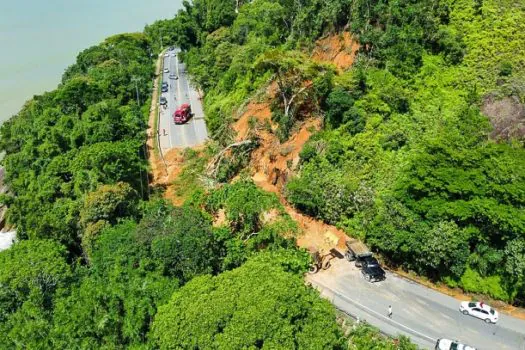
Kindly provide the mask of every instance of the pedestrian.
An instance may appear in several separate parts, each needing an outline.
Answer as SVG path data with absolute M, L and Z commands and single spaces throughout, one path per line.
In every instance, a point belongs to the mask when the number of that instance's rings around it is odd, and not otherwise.
M 392 316 L 392 307 L 393 306 L 389 305 L 388 310 L 388 317 L 391 318 Z

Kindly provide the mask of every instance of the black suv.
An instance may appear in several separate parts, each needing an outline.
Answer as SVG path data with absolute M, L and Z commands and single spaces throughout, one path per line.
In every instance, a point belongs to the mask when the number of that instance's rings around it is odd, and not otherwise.
M 367 281 L 371 282 L 376 281 L 383 281 L 386 277 L 385 271 L 381 267 L 377 259 L 370 255 L 360 258 L 356 259 L 356 266 L 361 268 L 361 271 Z
M 164 97 L 160 97 L 160 105 L 167 105 L 167 101 L 168 102 L 166 98 Z

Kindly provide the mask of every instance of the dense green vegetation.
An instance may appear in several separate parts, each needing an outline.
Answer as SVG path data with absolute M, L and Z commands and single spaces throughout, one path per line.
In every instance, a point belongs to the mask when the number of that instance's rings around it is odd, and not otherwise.
M 108 38 L 101 44 L 85 50 L 78 55 L 77 62 L 66 70 L 61 83 L 56 90 L 34 98 L 28 102 L 17 115 L 2 125 L 0 132 L 0 150 L 7 152 L 3 163 L 6 170 L 6 182 L 14 195 L 2 199 L 9 205 L 8 221 L 17 227 L 18 237 L 24 239 L 52 239 L 65 245 L 74 256 L 80 254 L 80 243 L 82 235 L 101 219 L 114 223 L 118 216 L 132 214 L 120 208 L 113 208 L 113 213 L 107 213 L 110 217 L 84 217 L 99 209 L 85 206 L 105 204 L 88 203 L 107 190 L 102 184 L 114 185 L 118 182 L 127 183 L 112 190 L 125 192 L 123 200 L 146 198 L 145 187 L 148 181 L 144 159 L 144 151 L 147 104 L 137 105 L 134 79 L 142 79 L 136 84 L 141 97 L 149 96 L 149 83 L 153 73 L 148 38 L 142 34 L 124 34 Z
M 523 102 L 525 91 L 519 82 L 525 75 L 524 56 L 517 53 L 516 46 L 523 42 L 523 36 L 514 35 L 516 28 L 523 26 L 524 9 L 513 2 L 484 1 L 478 5 L 469 1 L 442 2 L 443 7 L 437 8 L 424 1 L 412 7 L 412 17 L 406 17 L 403 2 L 375 7 L 369 20 L 382 25 L 372 27 L 362 26 L 358 20 L 352 21 L 352 28 L 368 46 L 353 69 L 334 79 L 334 88 L 327 98 L 325 109 L 325 130 L 316 135 L 302 151 L 301 175 L 287 185 L 288 200 L 303 211 L 344 228 L 350 233 L 366 240 L 394 264 L 468 291 L 483 293 L 507 301 L 524 301 L 525 265 L 524 237 L 525 227 L 525 154 L 521 139 L 489 139 L 492 126 L 480 110 L 486 96 L 514 96 Z M 395 38 L 408 36 L 415 39 L 399 41 Z M 390 14 L 403 15 L 399 21 Z
M 276 136 L 284 142 L 303 118 L 323 118 L 323 128 L 303 147 L 299 171 L 288 182 L 284 191 L 290 203 L 304 212 L 338 226 L 370 243 L 388 262 L 448 284 L 509 301 L 525 299 L 525 156 L 522 138 L 489 138 L 493 126 L 481 111 L 489 96 L 497 100 L 509 96 L 524 103 L 525 55 L 518 53 L 524 40 L 524 8 L 515 1 L 425 0 L 376 1 L 364 0 L 258 0 L 250 1 L 196 0 L 185 5 L 174 19 L 159 21 L 145 28 L 144 33 L 116 35 L 80 53 L 56 90 L 34 98 L 0 128 L 0 151 L 5 151 L 6 183 L 12 191 L 0 199 L 9 206 L 8 221 L 16 226 L 20 242 L 0 254 L 0 348 L 143 349 L 166 348 L 413 349 L 405 338 L 397 346 L 364 324 L 348 332 L 336 324 L 334 308 L 303 283 L 302 275 L 308 268 L 309 256 L 295 248 L 296 223 L 286 214 L 276 195 L 262 191 L 240 171 L 256 143 L 233 151 L 230 158 L 219 162 L 214 182 L 203 186 L 197 174 L 204 172 L 206 159 L 233 139 L 231 122 L 247 101 L 275 81 L 276 97 L 271 107 Z M 188 167 L 179 178 L 186 202 L 182 207 L 174 207 L 149 192 L 144 141 L 154 59 L 161 49 L 160 40 L 184 48 L 183 56 L 196 83 L 204 90 L 208 126 L 216 143 L 211 144 L 204 159 L 187 150 Z M 310 52 L 319 36 L 350 30 L 362 45 L 355 66 L 343 72 L 310 59 Z
M 259 255 L 239 268 L 222 274 L 216 277 L 204 276 L 193 280 L 175 293 L 168 304 L 160 308 L 153 326 L 154 335 L 162 349 L 180 348 L 227 349 L 258 348 L 287 349 L 300 348 L 305 349 L 342 348 L 340 331 L 334 321 L 334 312 L 328 301 L 321 300 L 313 290 L 306 287 L 300 274 L 291 273 L 287 270 L 302 272 L 309 261 L 303 256 L 283 256 L 278 252 Z M 196 330 L 195 325 L 201 325 Z
M 174 21 L 162 22 L 148 29 L 164 32 L 166 37 L 188 48 L 185 59 L 194 78 L 206 93 L 205 104 L 209 128 L 214 138 L 224 145 L 233 138 L 228 125 L 250 96 L 256 96 L 271 80 L 277 83 L 276 99 L 272 105 L 273 120 L 280 125 L 276 133 L 281 141 L 286 140 L 297 121 L 309 116 L 323 117 L 325 127 L 302 149 L 300 174 L 287 183 L 287 199 L 300 210 L 343 228 L 350 234 L 365 239 L 392 264 L 473 292 L 479 292 L 511 302 L 524 300 L 524 181 L 525 157 L 520 138 L 491 138 L 493 126 L 480 111 L 491 101 L 509 97 L 522 103 L 524 99 L 525 56 L 522 51 L 524 9 L 517 1 L 432 1 L 303 1 L 299 7 L 294 1 L 260 0 L 243 4 L 237 16 L 231 16 L 232 3 L 218 6 L 211 1 L 196 1 L 194 7 L 188 6 Z M 353 68 L 339 74 L 329 67 L 311 61 L 308 54 L 316 39 L 323 34 L 347 29 L 360 41 L 361 49 Z

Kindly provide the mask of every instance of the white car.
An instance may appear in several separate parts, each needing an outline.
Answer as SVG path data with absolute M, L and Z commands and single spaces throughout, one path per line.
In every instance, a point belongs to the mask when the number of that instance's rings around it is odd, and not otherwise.
M 466 301 L 461 303 L 459 309 L 462 313 L 466 315 L 470 315 L 481 319 L 488 323 L 497 323 L 499 316 L 498 312 L 489 306 L 481 302 L 470 302 Z
M 171 57 L 176 57 L 176 53 L 171 53 Z
M 163 72 L 165 73 L 169 73 L 169 68 L 164 68 Z
M 170 55 L 169 51 L 168 53 L 166 53 L 165 52 L 164 57 L 169 57 Z
M 437 350 L 476 350 L 475 348 L 458 342 L 459 341 L 454 341 L 447 339 L 438 339 L 436 343 L 435 348 Z

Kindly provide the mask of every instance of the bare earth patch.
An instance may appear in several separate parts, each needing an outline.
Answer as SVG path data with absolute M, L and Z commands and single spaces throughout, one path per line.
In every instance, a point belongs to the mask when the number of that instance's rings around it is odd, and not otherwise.
M 344 33 L 331 35 L 316 42 L 316 46 L 313 52 L 312 58 L 319 62 L 335 64 L 340 71 L 343 71 L 351 67 L 354 62 L 357 52 L 360 46 L 356 39 L 355 41 L 349 32 L 342 32 Z
M 517 96 L 506 97 L 502 99 L 499 99 L 493 95 L 489 95 L 484 98 L 482 108 L 482 112 L 489 117 L 489 119 L 494 128 L 490 136 L 492 139 L 499 140 L 507 140 L 516 138 L 523 140 L 525 136 L 525 105 L 521 103 Z
M 280 143 L 278 138 L 274 133 L 277 127 L 271 120 L 270 101 L 249 103 L 241 117 L 234 123 L 233 128 L 237 133 L 236 141 L 240 141 L 254 133 L 259 138 L 259 147 L 251 153 L 250 170 L 253 181 L 263 190 L 277 194 L 287 213 L 298 223 L 301 233 L 297 239 L 298 245 L 303 248 L 316 247 L 322 250 L 328 251 L 336 245 L 344 249 L 344 243 L 348 237 L 344 232 L 330 225 L 302 214 L 286 202 L 282 192 L 289 177 L 293 175 L 299 162 L 299 154 L 305 144 L 309 139 L 312 133 L 320 129 L 320 120 L 316 118 L 310 118 L 298 123 L 288 141 Z M 250 127 L 250 119 L 257 122 L 255 127 Z M 329 236 L 335 237 L 335 242 L 327 240 Z

